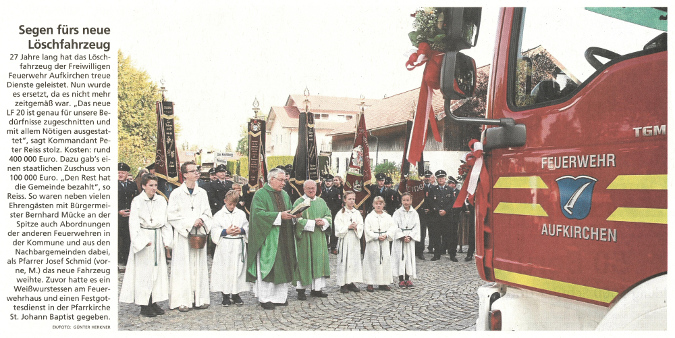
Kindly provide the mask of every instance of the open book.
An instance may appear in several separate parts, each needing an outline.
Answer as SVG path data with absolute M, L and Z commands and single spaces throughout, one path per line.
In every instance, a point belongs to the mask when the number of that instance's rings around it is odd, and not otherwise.
M 301 213 L 310 207 L 311 200 L 309 199 L 304 199 L 301 203 L 297 205 L 291 210 L 288 212 L 294 215 L 297 215 Z

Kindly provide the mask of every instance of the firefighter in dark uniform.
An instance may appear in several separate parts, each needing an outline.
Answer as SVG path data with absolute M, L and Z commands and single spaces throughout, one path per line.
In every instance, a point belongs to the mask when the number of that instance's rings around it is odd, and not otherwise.
M 208 170 L 209 177 L 209 181 L 207 182 L 212 182 L 217 180 L 216 169 L 217 168 L 212 168 Z
M 433 186 L 430 181 L 432 174 L 430 170 L 426 170 L 424 174 L 424 201 L 417 211 L 420 219 L 420 241 L 416 243 L 416 256 L 422 260 L 426 260 L 423 254 L 426 236 L 427 228 L 429 228 L 434 219 L 433 214 L 433 198 L 430 194 L 431 189 Z
M 209 178 L 209 180 L 204 179 L 200 177 L 197 182 L 198 186 L 202 188 L 208 192 L 206 193 L 209 193 L 210 187 L 210 183 L 216 180 L 217 180 L 217 178 L 215 172 L 215 168 L 212 168 L 208 170 Z
M 126 163 L 119 162 L 118 165 L 118 263 L 122 266 L 126 265 L 129 253 L 130 247 L 129 216 L 131 203 L 134 197 L 139 194 L 135 182 L 127 180 L 130 168 Z M 120 266 L 120 272 L 124 272 L 124 268 Z
M 242 193 L 241 200 L 239 201 L 243 201 L 244 210 L 246 214 L 247 220 L 251 219 L 250 218 L 250 214 L 251 204 L 255 191 L 251 191 L 250 189 L 250 185 L 249 184 L 245 184 L 242 188 Z
M 225 165 L 221 164 L 216 167 L 215 171 L 217 179 L 209 183 L 209 188 L 211 188 L 206 191 L 209 197 L 209 203 L 211 207 L 212 214 L 214 214 L 221 210 L 224 204 L 224 198 L 228 191 L 232 190 L 232 182 L 226 179 L 230 176 Z
M 448 248 L 448 253 L 450 256 L 451 260 L 457 262 L 456 257 L 459 239 L 459 218 L 461 209 L 457 208 L 450 208 L 451 219 L 450 234 L 448 237 L 448 242 L 446 247 Z M 447 176 L 446 184 L 452 192 L 453 205 L 459 194 L 460 190 L 456 188 L 457 180 L 451 176 Z
M 443 170 L 438 170 L 435 174 L 437 179 L 438 185 L 433 188 L 433 202 L 435 223 L 434 221 L 433 231 L 430 231 L 430 238 L 433 242 L 434 256 L 431 260 L 434 261 L 439 260 L 441 255 L 448 251 L 451 260 L 457 262 L 456 256 L 457 244 L 457 223 L 454 216 L 453 205 L 457 194 L 453 184 L 451 188 L 445 181 L 450 180 L 456 182 L 452 177 L 447 178 L 447 173 Z
M 465 202 L 460 212 L 466 213 L 468 221 L 468 247 L 467 254 L 464 260 L 467 261 L 472 261 L 475 250 L 475 207 L 467 202 L 469 201 L 465 199 Z
M 321 197 L 326 203 L 331 212 L 332 218 L 335 219 L 337 213 L 342 207 L 342 195 L 340 189 L 334 186 L 333 185 L 333 175 L 327 173 L 324 177 L 324 187 L 322 192 Z M 331 226 L 331 231 L 329 241 L 329 251 L 334 254 L 337 254 L 337 242 L 338 240 L 335 234 L 335 230 L 334 226 Z
M 386 175 L 383 173 L 378 173 L 375 175 L 376 179 L 376 183 L 369 185 L 369 189 L 371 194 L 366 203 L 366 206 L 364 219 L 373 209 L 373 201 L 376 196 L 380 196 L 385 197 L 386 189 L 385 185 Z M 384 202 L 386 203 L 386 198 Z
M 285 184 L 283 188 L 283 189 L 292 199 L 292 195 L 293 196 L 297 196 L 297 192 L 295 195 L 293 193 L 294 188 L 291 186 L 290 181 L 290 176 L 292 169 L 292 165 L 290 164 L 285 166 L 281 165 L 277 166 L 277 168 L 284 170 L 285 174 Z
M 396 209 L 400 208 L 400 196 L 397 190 L 394 190 L 392 187 L 393 181 L 391 177 L 387 176 L 385 179 L 385 194 L 383 197 L 385 200 L 385 210 L 388 214 L 392 216 Z

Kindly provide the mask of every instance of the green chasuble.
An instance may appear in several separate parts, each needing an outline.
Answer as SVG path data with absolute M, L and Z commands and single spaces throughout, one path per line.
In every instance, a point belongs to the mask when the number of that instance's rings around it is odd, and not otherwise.
M 300 281 L 302 285 L 310 285 L 313 279 L 320 277 L 330 277 L 329 258 L 326 239 L 326 234 L 330 234 L 330 228 L 332 224 L 331 212 L 322 198 L 316 197 L 315 201 L 311 201 L 310 207 L 302 213 L 302 218 L 297 221 L 295 234 L 297 239 L 297 245 L 298 267 L 296 271 L 296 280 Z M 318 218 L 328 220 L 329 226 L 325 232 L 321 231 L 321 227 L 314 227 L 314 232 L 304 231 L 303 230 L 308 220 L 314 220 Z M 305 197 L 300 197 L 294 204 L 294 206 L 302 203 Z
M 282 220 L 281 226 L 272 225 L 281 211 L 291 210 L 290 198 L 284 190 L 277 192 L 266 183 L 263 188 L 256 191 L 252 201 L 248 239 L 248 254 L 246 282 L 255 282 L 257 278 L 256 256 L 260 253 L 260 268 L 263 281 L 278 284 L 288 283 L 294 281 L 294 272 L 297 267 L 295 248 L 294 228 L 292 220 Z

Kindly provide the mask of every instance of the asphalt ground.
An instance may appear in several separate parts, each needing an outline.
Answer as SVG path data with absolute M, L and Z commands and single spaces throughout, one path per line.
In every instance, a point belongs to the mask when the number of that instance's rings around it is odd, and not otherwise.
M 334 278 L 330 278 L 324 291 L 330 296 L 326 298 L 308 297 L 306 301 L 298 301 L 295 289 L 289 286 L 288 306 L 267 310 L 262 309 L 251 291 L 240 294 L 245 305 L 222 307 L 220 293 L 211 293 L 211 304 L 208 309 L 191 311 L 183 313 L 176 310 L 168 310 L 168 301 L 157 302 L 166 311 L 165 315 L 149 318 L 140 316 L 140 306 L 120 302 L 118 330 L 123 331 L 170 331 L 207 330 L 211 331 L 228 330 L 261 331 L 338 331 L 347 330 L 360 331 L 379 330 L 400 331 L 415 330 L 474 331 L 478 305 L 477 288 L 484 283 L 478 276 L 474 260 L 464 261 L 465 254 L 458 253 L 459 262 L 452 262 L 446 254 L 438 261 L 430 261 L 433 255 L 425 252 L 426 261 L 417 259 L 417 279 L 413 280 L 414 288 L 400 289 L 396 278 L 389 291 L 366 292 L 366 285 L 357 283 L 362 292 L 341 294 Z M 337 264 L 336 255 L 331 255 L 330 266 L 333 275 Z M 118 295 L 124 274 L 118 273 Z M 212 263 L 209 256 L 209 268 Z

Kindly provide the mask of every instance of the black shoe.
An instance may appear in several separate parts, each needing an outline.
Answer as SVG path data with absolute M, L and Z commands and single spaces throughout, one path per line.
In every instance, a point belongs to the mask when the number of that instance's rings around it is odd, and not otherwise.
M 310 296 L 315 297 L 325 298 L 329 296 L 325 293 L 319 290 L 318 291 L 314 290 L 313 289 L 310 293 Z
M 156 317 L 157 315 L 150 306 L 147 306 L 141 305 L 141 308 L 140 315 L 146 317 Z
M 306 300 L 307 298 L 304 289 L 301 289 L 297 290 L 298 295 L 297 298 L 299 300 Z
M 380 290 L 387 291 L 391 291 L 391 290 L 390 286 L 386 285 L 381 285 L 377 288 Z
M 423 254 L 419 254 L 421 255 L 417 255 L 416 257 L 421 260 L 425 260 L 425 256 L 424 258 Z
M 440 258 L 440 256 L 433 256 L 435 257 L 431 258 L 431 261 L 438 261 Z
M 288 306 L 288 301 L 287 301 L 283 303 L 273 303 L 273 305 L 278 306 Z
M 457 258 L 454 256 L 450 256 L 450 260 L 454 262 L 458 262 Z
M 224 294 L 223 292 L 222 297 L 222 305 L 225 307 L 227 307 L 232 304 L 231 303 L 229 294 Z
M 354 283 L 350 283 L 352 284 L 347 285 L 347 289 L 350 291 L 356 292 L 360 292 L 361 291 Z
M 374 288 L 373 285 L 368 285 L 366 290 L 369 292 L 374 292 Z
M 262 301 L 260 304 L 263 309 L 268 310 L 273 310 L 275 309 L 275 305 L 271 302 L 262 303 Z
M 348 287 L 346 286 L 348 285 L 344 285 L 340 287 L 340 292 L 343 293 L 348 293 L 349 291 Z
M 233 294 L 232 297 L 232 302 L 236 305 L 240 306 L 244 304 L 239 294 Z
M 153 310 L 155 314 L 160 315 L 164 315 L 165 313 L 165 311 L 156 303 L 152 303 L 149 307 Z
M 464 260 L 465 261 L 472 261 L 473 257 L 474 256 L 466 256 Z

